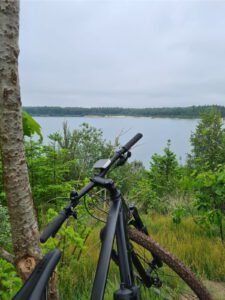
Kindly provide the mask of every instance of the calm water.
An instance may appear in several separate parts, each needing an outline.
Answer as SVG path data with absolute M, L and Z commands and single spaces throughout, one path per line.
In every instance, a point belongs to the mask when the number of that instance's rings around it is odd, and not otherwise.
M 104 138 L 108 140 L 114 141 L 115 138 L 122 133 L 120 140 L 122 144 L 126 142 L 137 133 L 139 132 L 143 134 L 143 138 L 139 141 L 138 146 L 135 147 L 132 152 L 132 159 L 141 160 L 147 168 L 149 165 L 150 157 L 155 153 L 162 153 L 168 139 L 171 139 L 171 148 L 176 154 L 178 159 L 184 162 L 186 158 L 186 154 L 190 151 L 190 145 L 189 141 L 191 132 L 194 131 L 198 120 L 159 118 L 145 118 L 123 117 L 107 117 L 103 118 L 99 117 L 34 117 L 42 127 L 42 132 L 44 137 L 44 141 L 47 143 L 49 134 L 57 131 L 61 131 L 63 121 L 67 121 L 71 130 L 80 127 L 78 126 L 85 122 L 97 128 L 102 129 Z

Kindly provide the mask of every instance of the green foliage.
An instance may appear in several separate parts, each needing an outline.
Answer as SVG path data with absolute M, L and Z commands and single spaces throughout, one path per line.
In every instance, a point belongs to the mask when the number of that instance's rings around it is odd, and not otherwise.
M 152 210 L 160 212 L 162 208 L 159 204 L 160 201 L 155 191 L 153 191 L 152 185 L 148 175 L 146 171 L 146 174 L 141 177 L 141 179 L 136 182 L 132 187 L 129 197 L 129 201 L 131 202 L 133 201 L 143 212 L 147 214 L 148 212 Z
M 92 175 L 92 168 L 94 164 L 97 160 L 101 158 L 105 158 L 109 157 L 113 150 L 113 146 L 104 140 L 102 131 L 86 123 L 81 124 L 80 128 L 76 129 L 71 132 L 66 122 L 64 122 L 63 127 L 63 134 L 56 133 L 49 138 L 56 142 L 56 146 L 60 149 L 68 150 L 68 156 L 70 160 L 76 158 L 77 162 L 76 166 L 74 166 L 74 170 L 72 174 L 74 179 L 82 179 L 88 175 Z
M 23 129 L 24 135 L 30 137 L 35 134 L 37 134 L 39 137 L 41 142 L 43 139 L 43 137 L 41 133 L 41 127 L 27 112 L 23 111 L 22 115 Z
M 201 171 L 210 170 L 214 170 L 218 168 L 221 164 L 225 163 L 225 130 L 223 127 L 223 121 L 220 113 L 216 110 L 212 110 L 209 112 L 203 114 L 200 121 L 197 126 L 195 133 L 192 133 L 190 141 L 192 146 L 192 152 L 189 156 L 189 162 L 188 160 L 189 167 L 193 170 L 195 169 L 197 173 Z
M 0 259 L 0 299 L 2 300 L 6 300 L 11 299 L 20 288 L 22 284 L 22 282 L 20 278 L 18 277 L 15 269 L 13 265 L 2 259 Z
M 0 245 L 5 248 L 8 248 L 11 244 L 11 229 L 9 221 L 8 210 L 7 208 L 0 203 L 0 239 Z
M 139 117 L 142 116 L 147 117 L 151 117 L 190 118 L 198 118 L 203 112 L 207 112 L 214 108 L 220 111 L 223 117 L 225 116 L 225 106 L 209 105 L 204 106 L 177 107 L 146 108 L 132 108 L 110 107 L 94 107 L 90 108 L 76 107 L 46 107 L 48 106 L 40 107 L 24 107 L 23 109 L 32 115 L 37 116 L 86 116 L 90 115 L 101 116 L 122 116 L 120 115 L 129 116 L 135 116 Z
M 43 145 L 39 142 L 29 141 L 26 145 L 27 160 L 32 190 L 34 199 L 36 206 L 38 206 L 58 197 L 65 197 L 69 190 L 73 188 L 70 175 L 76 163 L 76 159 L 68 160 L 68 150 L 64 149 L 60 149 L 56 147 L 55 142 L 48 146 Z
M 175 224 L 180 224 L 182 220 L 187 214 L 187 212 L 186 208 L 182 206 L 179 206 L 175 208 L 172 213 L 172 219 Z
M 192 174 L 188 174 L 188 171 L 186 167 L 182 167 L 180 168 L 181 174 L 181 176 L 178 183 L 178 187 L 184 194 L 185 195 L 191 195 L 193 194 L 193 190 L 194 182 L 195 179 L 193 175 L 196 174 L 196 169 L 194 173 L 193 171 Z
M 42 249 L 45 254 L 52 249 L 56 247 L 62 249 L 62 257 L 63 265 L 69 265 L 71 258 L 71 252 L 76 259 L 80 256 L 82 252 L 86 250 L 85 241 L 91 230 L 91 227 L 87 225 L 89 218 L 83 206 L 77 206 L 77 212 L 78 216 L 82 215 L 82 219 L 80 216 L 76 221 L 72 218 L 68 219 L 62 226 L 54 239 L 52 238 L 48 240 L 46 244 L 42 244 Z M 50 223 L 53 218 L 59 213 L 51 207 L 47 212 L 46 219 L 44 223 Z M 63 208 L 61 206 L 61 211 Z
M 220 236 L 223 241 L 224 237 L 224 232 L 223 225 L 225 213 L 225 167 L 221 168 L 216 171 L 206 171 L 201 173 L 195 178 L 196 200 L 194 204 L 198 212 L 197 218 L 196 218 L 199 223 L 204 225 L 208 227 L 213 225 L 217 227 L 220 232 Z
M 130 163 L 126 163 L 124 166 L 114 169 L 108 176 L 113 179 L 116 184 L 117 187 L 122 193 L 126 198 L 127 196 L 130 202 L 131 197 L 135 198 L 133 191 L 131 192 L 135 187 L 140 180 L 142 180 L 143 176 L 145 176 L 146 171 L 145 170 L 142 163 L 137 161 L 134 161 Z
M 80 128 L 71 132 L 66 123 L 64 123 L 63 130 L 63 134 L 56 133 L 50 135 L 51 142 L 48 146 L 44 145 L 40 142 L 35 142 L 31 140 L 26 142 L 26 153 L 31 185 L 35 203 L 37 207 L 44 204 L 50 200 L 65 197 L 72 188 L 73 190 L 73 185 L 78 181 L 82 182 L 87 176 L 91 176 L 93 173 L 92 169 L 94 162 L 100 158 L 109 156 L 112 151 L 113 147 L 112 145 L 107 143 L 103 140 L 101 131 L 87 124 L 82 124 Z M 52 204 L 57 203 L 56 199 Z
M 161 197 L 172 193 L 176 190 L 180 176 L 180 169 L 177 161 L 176 156 L 170 149 L 170 140 L 168 140 L 167 146 L 164 150 L 164 154 L 162 155 L 154 154 L 151 159 L 149 175 L 152 185 L 153 191 L 155 191 L 158 196 Z

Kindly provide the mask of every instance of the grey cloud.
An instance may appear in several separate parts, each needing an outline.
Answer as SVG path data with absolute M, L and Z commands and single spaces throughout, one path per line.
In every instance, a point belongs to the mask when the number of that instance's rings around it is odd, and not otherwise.
M 100 106 L 130 106 L 134 107 L 186 105 L 199 104 L 225 104 L 225 2 L 215 1 L 123 1 L 21 1 L 20 64 L 22 99 L 24 105 Z

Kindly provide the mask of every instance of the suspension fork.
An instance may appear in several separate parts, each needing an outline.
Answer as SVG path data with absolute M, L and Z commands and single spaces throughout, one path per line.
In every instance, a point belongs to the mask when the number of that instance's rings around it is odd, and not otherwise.
M 129 288 L 133 286 L 134 284 L 134 279 L 131 261 L 131 255 L 128 242 L 127 234 L 125 217 L 124 212 L 124 208 L 123 204 L 122 204 L 120 212 L 118 218 L 116 230 L 116 238 L 118 255 L 120 274 L 121 282 L 125 284 L 125 286 Z
M 148 236 L 150 236 L 149 235 L 148 231 L 141 218 L 135 205 L 130 205 L 129 207 L 130 213 L 133 217 L 133 219 L 129 221 L 129 224 L 133 225 L 136 229 L 144 233 Z M 153 259 L 152 263 L 158 266 L 158 267 L 162 267 L 163 264 L 160 258 L 154 254 L 152 253 L 151 252 Z

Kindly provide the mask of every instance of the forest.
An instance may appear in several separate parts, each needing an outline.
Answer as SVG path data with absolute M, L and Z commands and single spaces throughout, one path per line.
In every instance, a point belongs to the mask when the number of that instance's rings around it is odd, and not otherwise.
M 135 203 L 140 210 L 152 236 L 167 249 L 176 255 L 203 279 L 204 283 L 217 299 L 223 299 L 225 276 L 224 245 L 225 195 L 225 130 L 220 111 L 214 109 L 202 114 L 197 126 L 189 139 L 193 150 L 188 155 L 185 165 L 180 165 L 175 154 L 170 149 L 171 140 L 165 141 L 165 147 L 162 155 L 156 154 L 149 158 L 149 167 L 145 169 L 141 161 L 127 162 L 123 167 L 113 170 L 109 176 L 115 181 L 128 203 Z M 70 190 L 75 189 L 79 191 L 93 174 L 93 165 L 98 159 L 110 157 L 115 149 L 120 145 L 119 139 L 115 137 L 115 142 L 108 142 L 103 139 L 102 131 L 85 123 L 75 130 L 71 131 L 66 122 L 63 126 L 63 133 L 54 132 L 49 135 L 49 144 L 43 144 L 40 126 L 24 111 L 23 120 L 24 139 L 29 176 L 34 202 L 35 212 L 40 230 L 66 205 Z M 99 232 L 102 226 L 98 219 L 106 218 L 102 209 L 107 210 L 107 196 L 94 190 L 77 209 L 78 216 L 77 220 L 70 219 L 60 230 L 55 239 L 51 239 L 41 247 L 44 254 L 53 248 L 59 247 L 63 252 L 62 260 L 58 267 L 57 272 L 59 291 L 61 299 L 89 299 L 97 261 L 99 246 L 100 248 Z M 15 269 L 14 265 L 7 261 L 0 258 L 0 298 L 4 300 L 10 299 L 21 286 L 22 282 Z M 3 180 L 3 170 L 0 164 L 0 246 L 10 253 L 13 253 L 12 238 Z M 105 299 L 112 299 L 112 293 L 118 285 L 118 271 L 114 263 L 111 264 Z M 180 296 L 183 291 L 183 286 L 178 284 L 177 289 L 172 288 L 176 281 L 171 275 L 168 280 L 167 294 L 171 295 L 173 299 Z M 147 298 L 157 299 L 151 290 Z M 33 138 L 34 133 L 39 136 L 39 140 Z M 92 219 L 93 214 L 97 219 Z
M 123 115 L 123 116 L 146 117 L 159 117 L 182 118 L 199 118 L 203 112 L 207 112 L 214 108 L 220 111 L 222 117 L 225 118 L 225 106 L 213 105 L 206 105 L 204 106 L 176 107 L 149 108 L 131 108 L 109 107 L 94 107 L 90 108 L 76 107 L 46 107 L 48 106 L 40 107 L 23 107 L 23 110 L 27 112 L 33 116 L 75 116 L 79 117 L 88 116 L 118 116 Z

